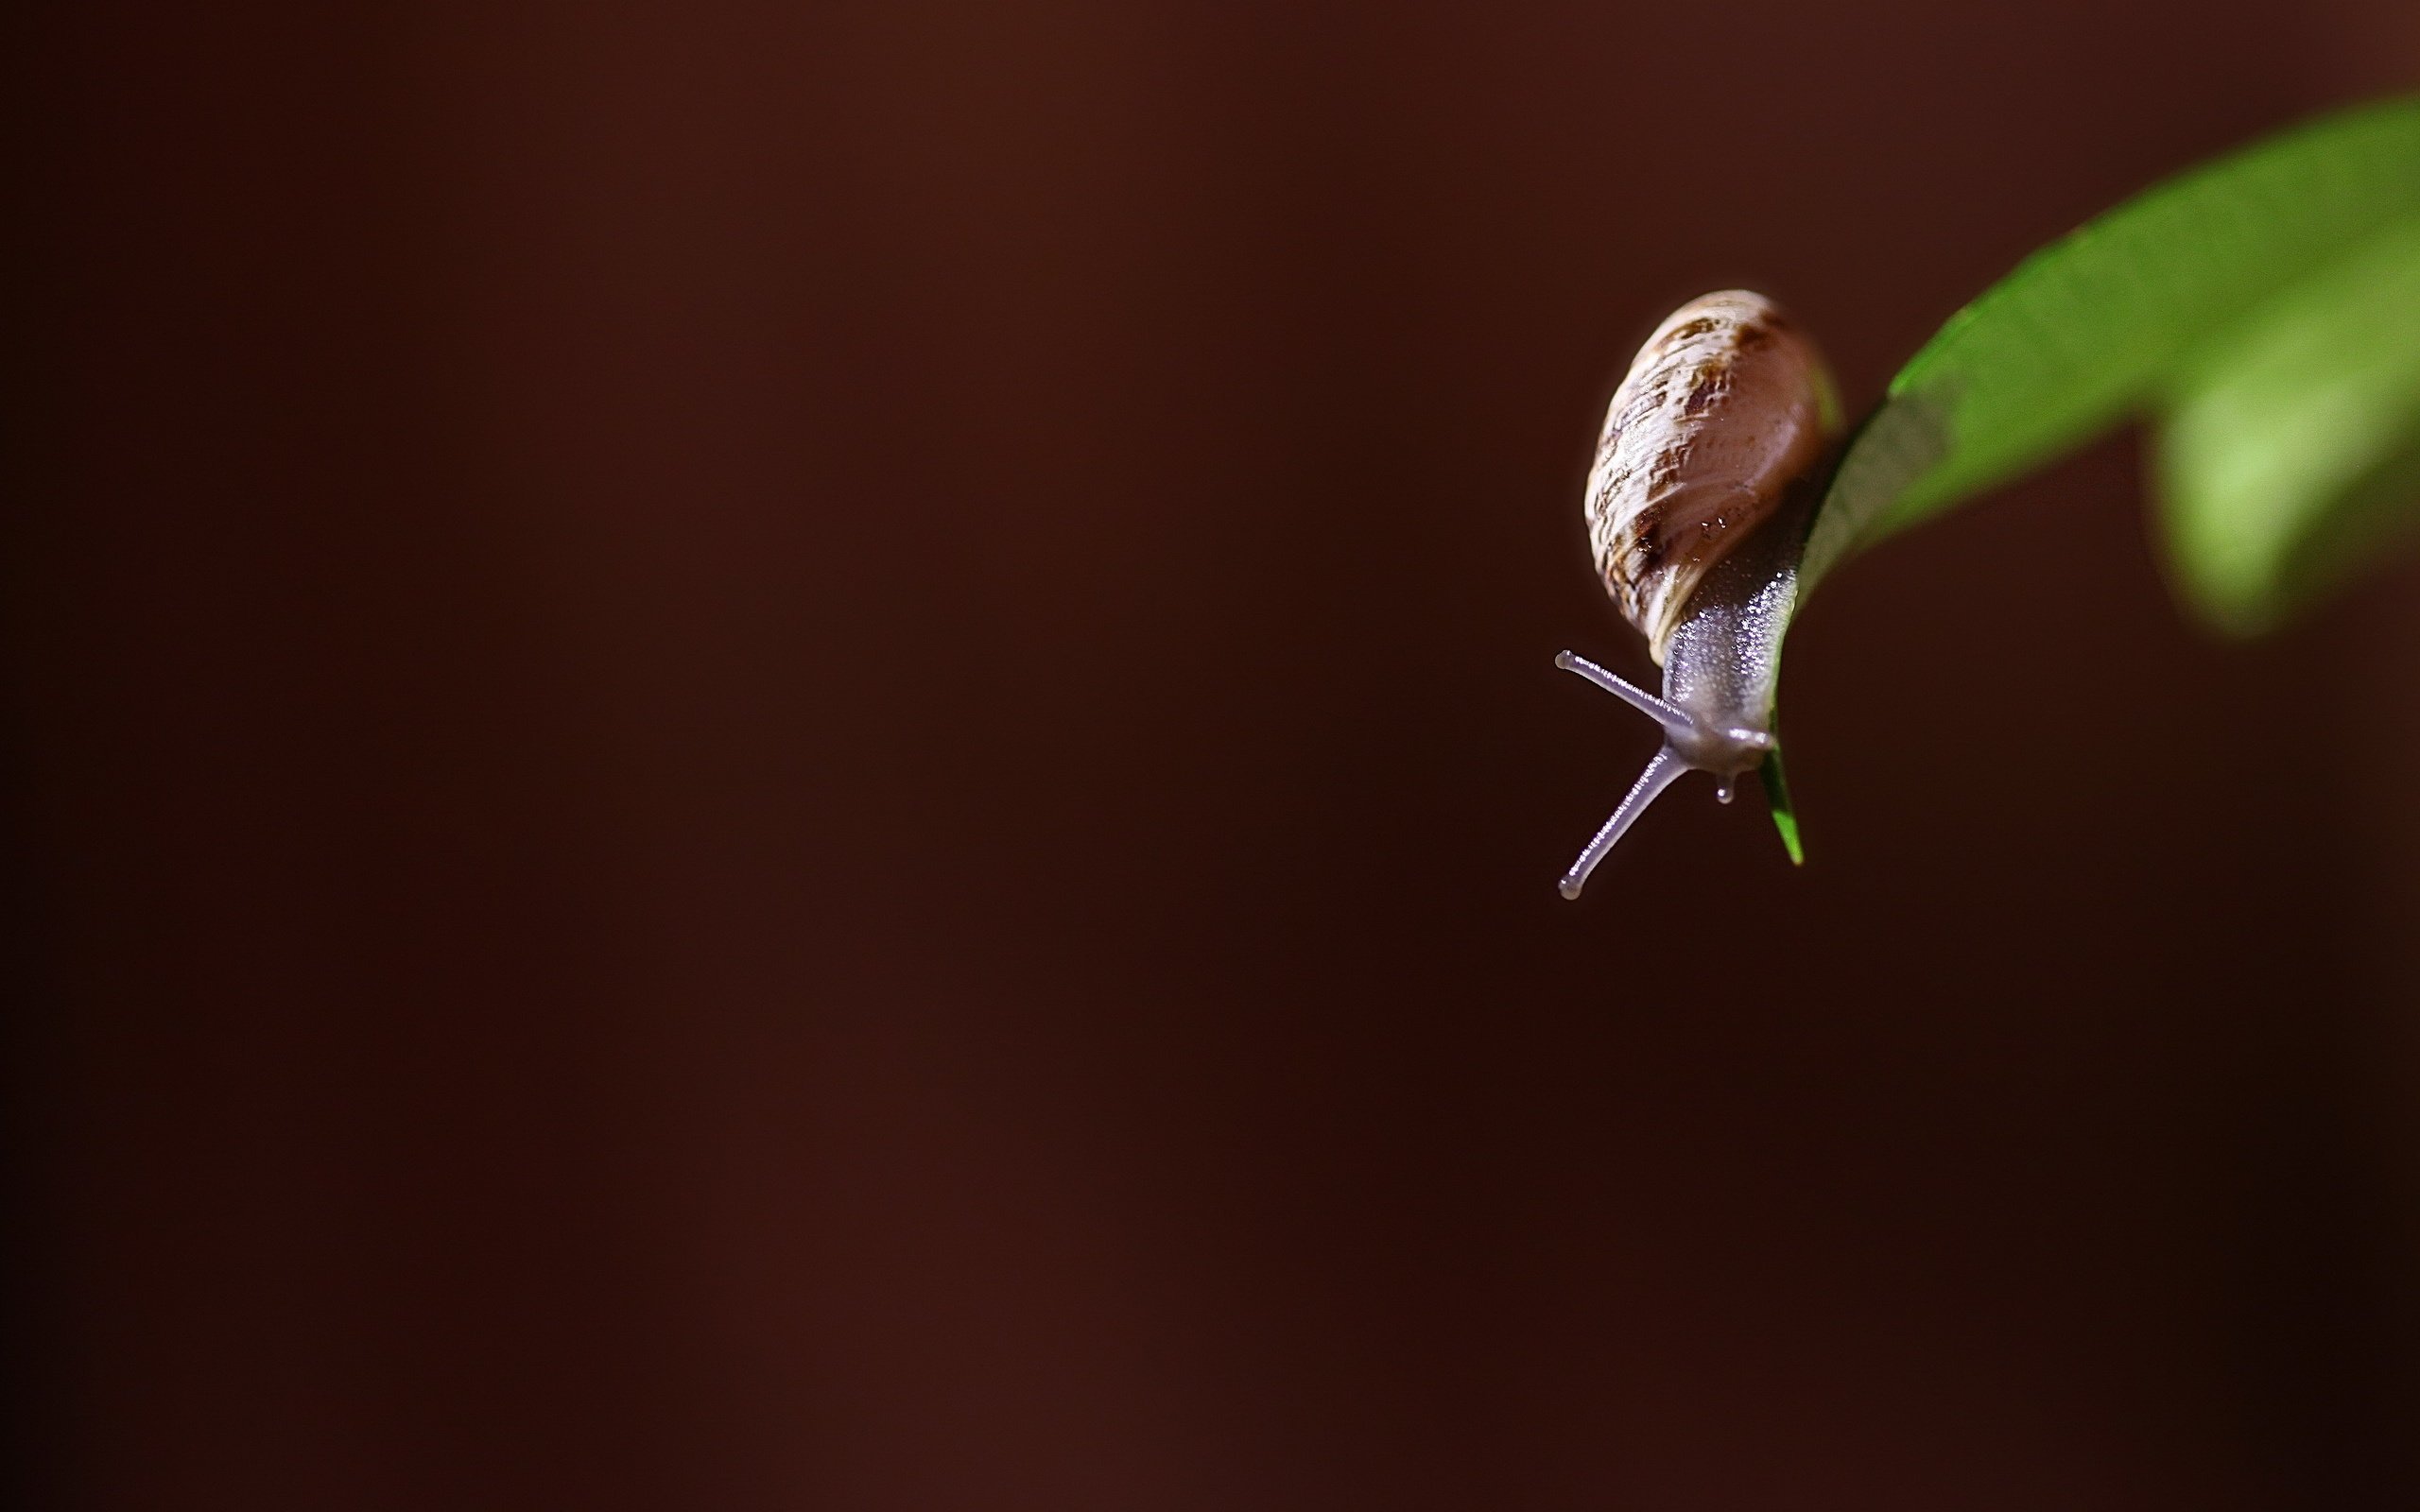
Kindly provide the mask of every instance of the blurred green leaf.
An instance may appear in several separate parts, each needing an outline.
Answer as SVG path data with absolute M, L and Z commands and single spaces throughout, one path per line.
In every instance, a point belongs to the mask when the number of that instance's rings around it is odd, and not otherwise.
M 2389 389 L 2407 382 L 2408 311 L 2367 326 L 2354 317 L 2362 279 L 2373 292 L 2406 287 L 2389 268 L 2420 210 L 2420 97 L 2366 106 L 2289 131 L 2155 187 L 2038 252 L 1950 319 L 1893 381 L 1886 399 L 1853 442 L 1813 524 L 1799 586 L 1802 594 L 1848 554 L 2080 444 L 2122 420 L 2157 412 L 2171 393 L 2191 438 L 2168 453 L 2167 476 L 2178 486 L 2175 539 L 2192 596 L 2236 623 L 2269 612 L 2280 586 L 2308 571 L 2297 563 L 2338 505 L 2368 507 L 2393 472 Z M 2249 402 L 2269 403 L 2325 369 L 2325 343 L 2296 329 L 2306 318 L 2328 323 L 2368 419 L 2341 426 L 2337 442 L 2290 436 L 2300 422 L 2283 416 L 2235 440 L 2212 437 L 2212 418 Z M 2249 499 L 2254 476 L 2269 490 L 2288 485 L 2295 503 Z M 2357 487 L 2342 482 L 2358 460 L 2369 468 Z M 2295 412 L 2308 418 L 2325 402 L 2301 399 Z
M 2420 505 L 2420 217 L 2411 217 L 2358 244 L 2352 254 L 2286 290 L 2209 342 L 2183 365 L 2168 398 L 2157 454 L 2168 541 L 2180 588 L 2213 622 L 2246 634 L 2267 628 L 2299 602 L 2341 576 Z

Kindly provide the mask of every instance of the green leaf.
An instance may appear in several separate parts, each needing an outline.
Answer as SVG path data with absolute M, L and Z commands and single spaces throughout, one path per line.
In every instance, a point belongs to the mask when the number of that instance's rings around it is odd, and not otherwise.
M 1792 863 L 1802 867 L 1806 862 L 1800 829 L 1789 792 L 1780 752 L 1776 749 L 1767 754 L 1759 769 L 1773 821 Z
M 2420 505 L 2420 215 L 2369 236 L 2328 267 L 2292 285 L 2209 341 L 2182 366 L 2169 399 L 2157 452 L 2167 537 L 2179 588 L 2214 623 L 2245 634 L 2268 628 L 2291 609 L 2342 576 Z
M 2165 420 L 2157 453 L 2169 548 L 2180 591 L 2216 624 L 2259 629 L 2360 559 L 2388 530 L 2420 513 L 2420 95 L 2360 107 L 2282 133 L 2157 185 L 2042 249 L 1949 319 L 1900 372 L 1849 443 L 1809 525 L 1803 558 L 1761 633 L 1737 649 L 1773 695 L 1786 628 L 1808 592 L 1847 556 L 2136 417 Z M 1804 857 L 1777 753 L 1763 772 L 1777 826 L 1794 862 Z
M 2210 344 L 2306 279 L 2339 264 L 2364 242 L 2420 214 L 2420 97 L 2361 107 L 2279 135 L 2153 188 L 2038 252 L 1950 319 L 1893 381 L 1886 400 L 1853 441 L 1813 524 L 1799 584 L 1802 594 L 1849 554 L 2077 445 L 2121 421 L 2149 412 L 2172 388 L 2203 403 L 2225 385 L 2226 359 Z M 2266 374 L 2292 365 L 2247 334 L 2245 351 Z M 2184 469 L 2199 480 L 2205 454 L 2198 451 Z

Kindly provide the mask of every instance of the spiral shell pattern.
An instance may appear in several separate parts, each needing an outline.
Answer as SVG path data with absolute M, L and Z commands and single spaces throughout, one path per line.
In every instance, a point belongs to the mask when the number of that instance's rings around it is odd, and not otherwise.
M 1772 301 L 1750 291 L 1731 290 L 1702 296 L 1671 314 L 1647 341 L 1613 398 L 1586 488 L 1584 510 L 1597 568 L 1620 612 L 1646 636 L 1659 666 L 1692 593 L 1706 573 L 1791 498 L 1792 488 L 1814 473 L 1829 453 L 1840 427 L 1840 409 L 1829 372 L 1812 340 Z

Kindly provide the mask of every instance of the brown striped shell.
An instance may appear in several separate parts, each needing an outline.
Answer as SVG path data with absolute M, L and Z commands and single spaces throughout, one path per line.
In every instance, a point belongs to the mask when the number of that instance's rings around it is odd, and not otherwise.
M 1586 490 L 1584 509 L 1597 567 L 1617 608 L 1643 633 L 1659 666 L 1697 583 L 1757 526 L 1775 514 L 1824 459 L 1840 429 L 1840 408 L 1829 373 L 1812 340 L 1772 301 L 1754 292 L 1729 290 L 1700 297 L 1672 313 L 1647 341 L 1612 400 Z

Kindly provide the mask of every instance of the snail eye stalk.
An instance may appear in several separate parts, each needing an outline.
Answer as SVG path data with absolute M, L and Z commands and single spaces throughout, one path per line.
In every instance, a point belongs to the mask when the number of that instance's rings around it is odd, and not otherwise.
M 1669 735 L 1684 734 L 1691 729 L 1691 722 L 1684 711 L 1566 649 L 1557 655 L 1555 664 L 1559 669 L 1568 671 L 1628 702 L 1658 722 Z
M 1590 873 L 1655 799 L 1690 766 L 1668 745 L 1656 753 L 1607 822 L 1601 827 L 1559 883 L 1559 893 L 1567 900 L 1577 900 Z

